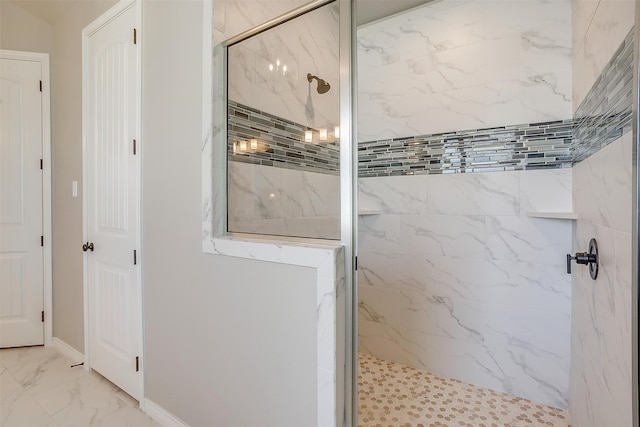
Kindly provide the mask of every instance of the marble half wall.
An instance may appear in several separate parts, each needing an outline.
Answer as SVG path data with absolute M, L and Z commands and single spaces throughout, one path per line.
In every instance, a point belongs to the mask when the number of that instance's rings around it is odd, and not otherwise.
M 360 208 L 382 213 L 359 218 L 359 342 L 361 350 L 382 358 L 561 408 L 567 408 L 569 385 L 571 288 L 565 262 L 571 243 L 571 220 L 529 218 L 528 212 L 547 211 L 571 211 L 572 169 L 365 178 L 360 180 Z
M 225 93 L 220 68 L 222 58 L 220 42 L 304 4 L 308 0 L 217 0 L 213 2 L 204 2 L 204 20 L 213 17 L 212 34 L 205 31 L 204 58 L 212 56 L 211 64 L 205 64 L 203 68 L 204 95 L 203 106 L 202 182 L 203 252 L 220 257 L 233 257 L 314 268 L 316 272 L 316 283 L 305 283 L 315 295 L 315 328 L 308 333 L 316 338 L 316 356 L 304 362 L 316 368 L 316 388 L 307 392 L 316 396 L 316 426 L 341 427 L 345 420 L 345 397 L 346 335 L 345 290 L 345 252 L 340 243 L 306 241 L 301 243 L 271 239 L 254 239 L 223 235 L 223 220 L 227 202 L 225 194 L 227 151 L 227 141 L 221 138 L 226 121 L 220 106 Z M 315 209 L 316 200 L 309 196 L 308 205 L 299 205 L 301 214 Z M 286 419 L 286 414 L 274 413 L 273 419 Z M 332 202 L 323 200 L 321 204 Z
M 447 0 L 427 3 L 422 7 L 358 28 L 358 141 L 365 141 L 507 125 L 571 119 L 571 68 L 571 0 L 489 1 Z

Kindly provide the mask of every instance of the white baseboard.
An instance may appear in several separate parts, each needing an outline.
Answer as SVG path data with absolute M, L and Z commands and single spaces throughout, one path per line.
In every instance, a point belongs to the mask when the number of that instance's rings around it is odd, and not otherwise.
M 85 360 L 84 354 L 83 354 L 60 339 L 56 337 L 53 337 L 52 342 L 52 347 L 54 348 L 64 355 L 71 359 L 77 363 L 83 363 Z
M 140 409 L 148 415 L 155 421 L 159 424 L 164 427 L 189 427 L 188 425 L 178 418 L 159 405 L 152 401 L 148 399 L 143 399 L 140 404 Z

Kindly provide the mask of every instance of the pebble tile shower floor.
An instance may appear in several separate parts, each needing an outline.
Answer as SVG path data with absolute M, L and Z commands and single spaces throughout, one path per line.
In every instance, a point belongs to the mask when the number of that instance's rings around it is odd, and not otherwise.
M 566 411 L 532 402 L 522 398 L 478 387 L 395 363 L 386 361 L 364 354 L 359 354 L 358 402 L 359 427 L 426 427 L 430 426 L 447 427 L 505 427 L 538 426 L 571 427 Z

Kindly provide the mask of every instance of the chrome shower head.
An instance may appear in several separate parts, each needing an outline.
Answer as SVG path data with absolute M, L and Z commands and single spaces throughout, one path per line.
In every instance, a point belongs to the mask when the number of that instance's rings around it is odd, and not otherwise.
M 310 84 L 314 79 L 318 81 L 317 92 L 320 94 L 324 94 L 328 92 L 331 88 L 330 84 L 324 80 L 318 77 L 313 75 L 310 73 L 307 74 L 307 79 Z

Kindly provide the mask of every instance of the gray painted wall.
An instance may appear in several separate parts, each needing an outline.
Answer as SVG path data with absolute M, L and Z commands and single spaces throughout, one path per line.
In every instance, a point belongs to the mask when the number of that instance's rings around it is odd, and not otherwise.
M 208 255 L 201 253 L 201 195 L 202 13 L 202 1 L 146 1 L 144 5 L 143 52 L 143 245 L 141 253 L 144 282 L 146 396 L 192 426 L 314 425 L 316 417 L 316 339 L 315 332 L 316 278 L 314 269 Z M 52 75 L 54 335 L 83 352 L 82 227 L 82 197 L 71 198 L 71 181 L 78 179 L 82 193 L 81 72 L 81 30 L 116 2 L 110 1 L 77 2 L 52 26 L 14 5 L 1 2 L 1 49 L 51 52 Z
M 52 135 L 53 175 L 52 179 L 53 209 L 53 335 L 80 351 L 84 352 L 83 275 L 83 253 L 81 249 L 83 236 L 82 175 L 82 45 L 81 32 L 83 28 L 93 21 L 117 1 L 104 1 L 79 2 L 54 24 L 52 63 Z M 77 199 L 72 197 L 71 190 L 72 180 L 77 180 L 79 184 Z
M 0 48 L 3 49 L 48 53 L 52 53 L 52 28 L 48 23 L 28 13 L 21 8 L 12 3 L 3 0 L 0 4 Z
M 315 425 L 315 269 L 289 266 L 203 254 L 201 250 L 201 191 L 202 7 L 201 1 L 146 1 L 143 12 L 143 242 L 142 248 L 145 312 L 146 396 L 192 426 Z

